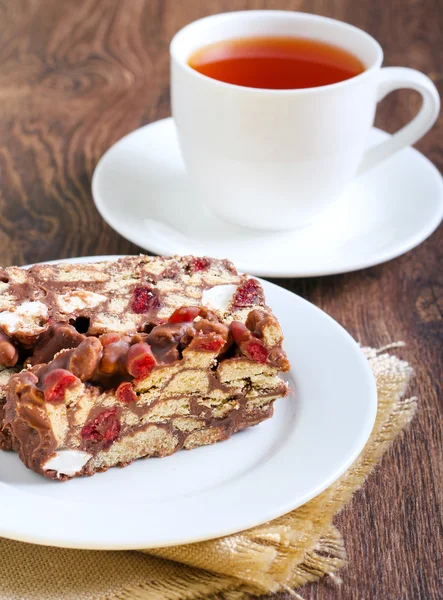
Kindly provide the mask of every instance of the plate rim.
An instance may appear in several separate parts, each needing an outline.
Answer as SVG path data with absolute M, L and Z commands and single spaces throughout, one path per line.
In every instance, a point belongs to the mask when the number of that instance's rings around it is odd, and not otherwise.
M 286 278 L 295 277 L 309 277 L 326 276 L 347 273 L 375 266 L 397 258 L 415 248 L 428 238 L 438 227 L 443 219 L 443 178 L 439 171 L 431 161 L 415 148 L 410 146 L 402 150 L 397 154 L 412 153 L 414 160 L 421 162 L 422 167 L 429 170 L 429 177 L 433 178 L 440 189 L 440 203 L 439 208 L 424 226 L 406 239 L 395 242 L 388 249 L 379 251 L 373 259 L 351 262 L 341 268 L 334 266 L 306 270 L 300 269 L 295 271 L 279 267 L 277 263 L 274 268 L 261 270 L 259 266 L 251 270 L 250 265 L 244 270 L 260 277 Z M 166 244 L 155 241 L 143 244 L 137 235 L 132 235 L 120 227 L 119 221 L 107 207 L 106 203 L 99 190 L 101 173 L 112 151 L 132 137 L 137 138 L 141 133 L 151 128 L 157 127 L 174 126 L 173 117 L 167 117 L 144 125 L 126 134 L 105 151 L 95 167 L 91 182 L 91 190 L 94 203 L 100 215 L 111 228 L 124 238 L 147 251 L 158 255 L 173 256 Z M 371 131 L 375 131 L 383 139 L 392 138 L 391 134 L 373 126 Z M 236 264 L 242 267 L 237 259 Z
M 359 437 L 359 443 L 355 445 L 354 449 L 333 473 L 308 493 L 303 496 L 299 502 L 286 502 L 278 505 L 277 509 L 267 510 L 266 514 L 258 519 L 253 518 L 243 526 L 231 528 L 227 527 L 211 534 L 197 535 L 191 538 L 184 539 L 180 538 L 161 543 L 157 541 L 130 543 L 121 541 L 113 543 L 108 542 L 102 543 L 95 541 L 83 542 L 73 539 L 72 532 L 68 540 L 59 537 L 48 537 L 44 534 L 27 536 L 26 532 L 9 530 L 6 524 L 2 524 L 0 515 L 0 536 L 10 539 L 39 545 L 88 550 L 133 550 L 172 546 L 200 542 L 234 534 L 262 524 L 298 508 L 317 496 L 340 478 L 359 456 L 367 442 L 372 431 L 376 418 L 378 403 L 376 381 L 368 361 L 357 342 L 338 322 L 325 312 L 307 300 L 280 286 L 267 281 L 262 281 L 265 285 L 265 293 L 268 286 L 276 289 L 290 300 L 293 295 L 311 311 L 330 323 L 353 348 L 353 354 L 363 368 L 364 385 L 369 383 L 370 389 L 366 392 L 368 399 L 369 412 Z M 49 264 L 83 262 L 84 263 L 103 260 L 113 260 L 129 255 L 101 255 L 66 259 L 59 259 L 36 264 Z M 11 496 L 24 496 L 32 500 L 36 496 L 27 490 L 18 490 L 14 487 L 0 482 L 0 489 L 4 486 L 11 491 Z M 62 501 L 51 498 L 50 501 L 57 503 Z

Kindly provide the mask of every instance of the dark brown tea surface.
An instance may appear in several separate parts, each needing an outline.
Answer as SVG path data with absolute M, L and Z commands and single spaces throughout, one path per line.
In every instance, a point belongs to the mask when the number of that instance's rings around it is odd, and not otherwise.
M 252 37 L 220 41 L 201 48 L 191 55 L 187 64 L 200 73 L 220 81 L 246 87 L 269 89 L 296 89 L 317 87 L 337 83 L 356 76 L 365 70 L 361 61 L 349 52 L 338 47 L 316 40 L 291 37 Z

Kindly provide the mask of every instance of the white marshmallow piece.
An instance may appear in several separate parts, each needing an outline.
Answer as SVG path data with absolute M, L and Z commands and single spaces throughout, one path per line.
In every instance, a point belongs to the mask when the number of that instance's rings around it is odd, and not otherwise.
M 107 296 L 84 290 L 74 290 L 74 291 L 58 296 L 58 304 L 62 312 L 66 313 L 70 313 L 89 308 L 93 308 L 97 306 L 101 303 L 107 300 Z
M 237 289 L 237 285 L 231 284 L 222 284 L 203 291 L 202 298 L 202 304 L 211 309 L 224 313 L 226 312 L 230 304 Z
M 6 311 L 0 312 L 0 325 L 9 336 L 19 330 L 25 332 L 29 330 L 34 330 L 40 327 L 40 320 L 48 318 L 48 309 L 46 305 L 39 301 L 27 301 Z
M 92 455 L 83 451 L 66 449 L 68 450 L 58 450 L 43 466 L 43 471 L 52 470 L 56 471 L 59 478 L 62 475 L 73 476 L 81 470 L 92 456 Z

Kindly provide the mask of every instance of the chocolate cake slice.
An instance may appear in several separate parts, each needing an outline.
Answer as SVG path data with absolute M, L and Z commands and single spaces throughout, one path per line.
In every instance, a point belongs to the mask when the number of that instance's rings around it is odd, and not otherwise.
M 189 449 L 227 439 L 231 434 L 272 417 L 274 400 L 288 394 L 288 386 L 277 374 L 290 368 L 282 346 L 283 337 L 279 324 L 266 304 L 262 288 L 257 280 L 237 273 L 230 261 L 191 256 L 170 258 L 139 256 L 108 262 L 81 264 L 37 265 L 26 271 L 15 267 L 0 270 L 0 448 L 16 450 L 27 467 L 50 478 L 62 480 L 128 464 L 140 457 L 167 456 L 182 448 Z

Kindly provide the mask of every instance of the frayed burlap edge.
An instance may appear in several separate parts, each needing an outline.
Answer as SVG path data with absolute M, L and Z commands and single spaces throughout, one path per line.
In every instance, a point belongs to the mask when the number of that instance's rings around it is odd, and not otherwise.
M 229 537 L 191 545 L 147 551 L 151 554 L 232 577 L 245 583 L 248 589 L 236 590 L 232 598 L 243 598 L 249 593 L 266 593 L 294 589 L 326 575 L 339 582 L 334 574 L 345 563 L 345 550 L 342 538 L 332 525 L 332 520 L 360 487 L 394 440 L 412 419 L 417 407 L 417 398 L 403 399 L 402 397 L 413 371 L 408 363 L 388 354 L 387 350 L 402 347 L 403 343 L 399 342 L 377 350 L 369 348 L 363 349 L 376 378 L 378 394 L 378 410 L 375 424 L 369 440 L 360 456 L 346 473 L 333 485 L 313 500 L 296 510 L 272 522 Z
M 413 371 L 407 363 L 385 352 L 403 344 L 394 344 L 379 350 L 363 348 L 376 378 L 378 394 L 378 411 L 373 431 L 361 455 L 347 472 L 327 490 L 300 508 L 271 522 L 241 533 L 220 539 L 185 546 L 145 551 L 152 556 L 137 553 L 87 553 L 80 551 L 45 548 L 0 539 L 0 559 L 10 565 L 19 562 L 29 565 L 29 573 L 20 568 L 21 590 L 29 588 L 29 593 L 14 596 L 14 584 L 17 580 L 17 574 L 11 573 L 7 593 L 3 594 L 0 586 L 0 600 L 37 599 L 139 600 L 244 600 L 250 596 L 285 590 L 298 600 L 302 597 L 295 590 L 307 583 L 328 575 L 336 583 L 341 582 L 336 573 L 345 563 L 346 555 L 342 536 L 332 524 L 333 518 L 350 500 L 394 440 L 411 420 L 416 410 L 416 399 L 401 399 Z M 58 557 L 60 561 L 58 578 L 67 572 L 61 567 L 67 563 L 79 565 L 77 571 L 68 577 L 58 592 L 56 583 L 44 582 L 35 594 L 38 570 Z M 91 564 L 88 583 L 84 564 Z M 9 575 L 5 565 L 0 584 Z M 113 578 L 114 566 L 119 575 Z M 122 564 L 125 560 L 127 565 L 124 570 Z

